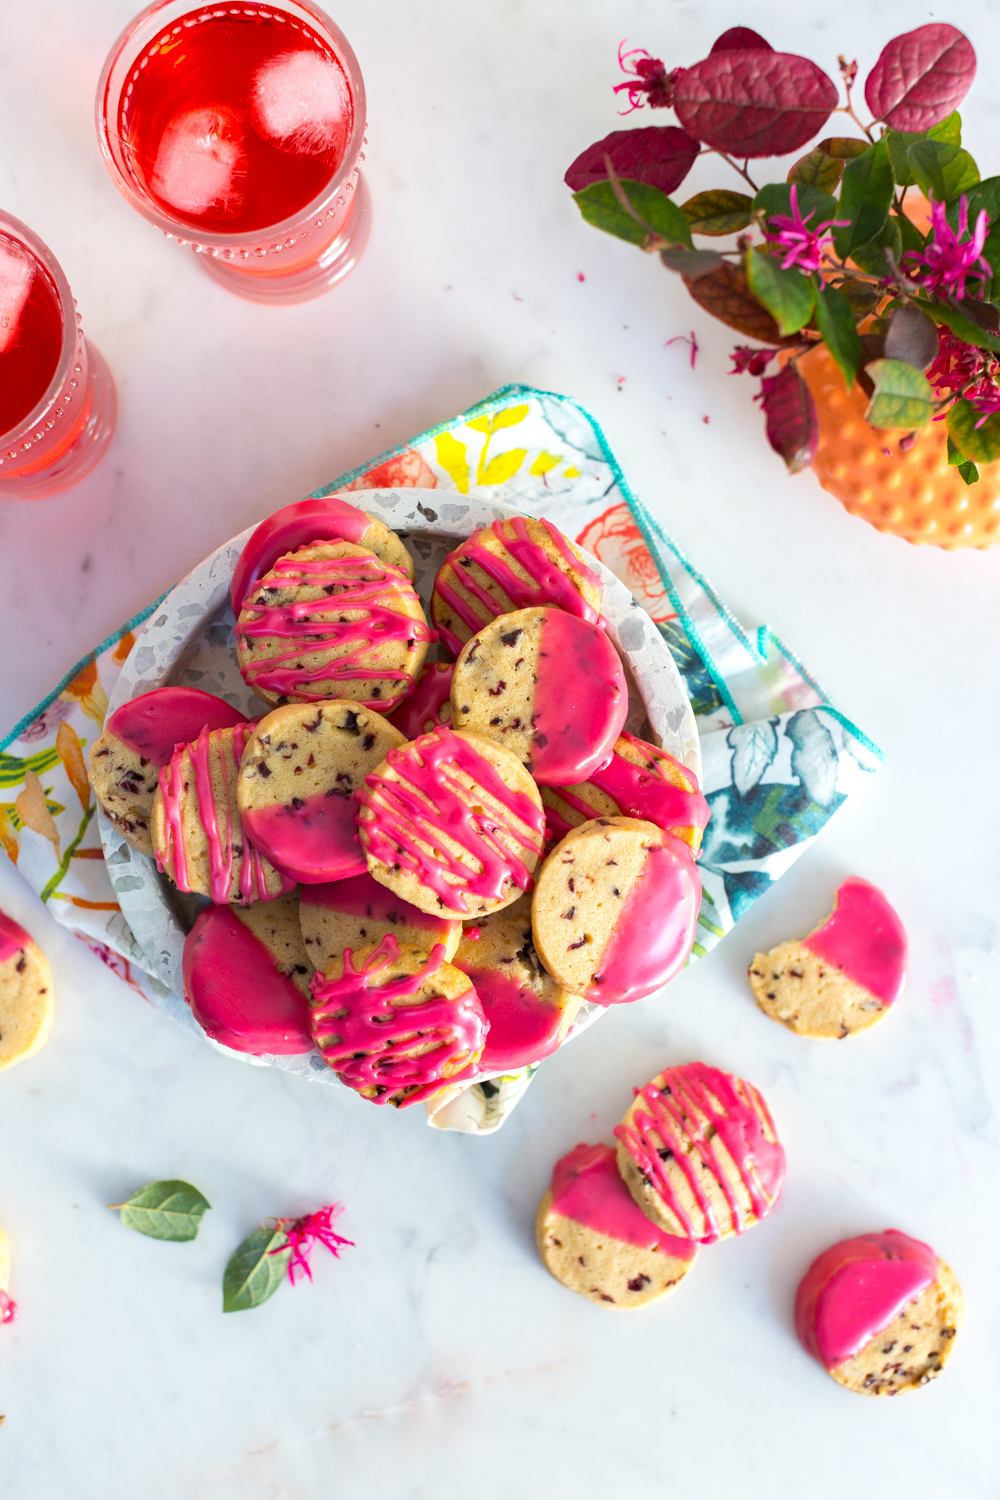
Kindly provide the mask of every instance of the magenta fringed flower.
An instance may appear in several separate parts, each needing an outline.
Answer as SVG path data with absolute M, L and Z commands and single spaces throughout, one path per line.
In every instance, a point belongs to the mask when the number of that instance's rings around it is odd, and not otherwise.
M 277 1247 L 268 1253 L 276 1254 L 290 1248 L 291 1256 L 288 1266 L 289 1281 L 295 1286 L 298 1276 L 304 1275 L 312 1281 L 312 1276 L 309 1259 L 316 1244 L 322 1244 L 338 1259 L 341 1246 L 353 1246 L 354 1242 L 339 1235 L 332 1229 L 332 1222 L 343 1210 L 340 1204 L 331 1204 L 315 1212 L 296 1219 L 278 1219 L 278 1226 L 287 1236 L 286 1244 Z
M 957 234 L 948 223 L 946 205 L 935 200 L 930 203 L 934 239 L 921 251 L 911 250 L 904 253 L 902 263 L 909 277 L 925 291 L 962 298 L 966 296 L 965 278 L 978 278 L 981 284 L 993 276 L 993 270 L 982 254 L 990 221 L 985 209 L 979 213 L 971 240 L 964 239 L 968 231 L 968 197 L 963 193 L 960 200 Z
M 736 346 L 730 356 L 733 362 L 733 369 L 728 373 L 748 373 L 753 376 L 762 376 L 777 352 L 773 349 L 763 348 L 754 348 L 750 346 Z
M 798 209 L 797 184 L 792 184 L 790 195 L 791 215 L 773 215 L 769 221 L 770 226 L 778 228 L 779 233 L 765 232 L 766 243 L 780 247 L 785 253 L 779 264 L 786 270 L 794 266 L 807 273 L 819 271 L 833 238 L 828 232 L 831 228 L 847 224 L 846 220 L 827 220 L 811 228 L 809 221 L 817 210 L 813 210 L 803 218 Z
M 14 1321 L 18 1311 L 17 1304 L 4 1290 L 0 1289 L 0 1324 L 6 1324 Z
M 629 76 L 626 81 L 614 86 L 614 92 L 626 91 L 630 108 L 620 113 L 627 114 L 647 104 L 653 108 L 669 107 L 672 102 L 671 76 L 667 72 L 662 61 L 654 58 L 643 47 L 623 51 L 626 42 L 622 41 L 619 47 L 618 59 L 621 70 Z
M 947 329 L 939 329 L 939 354 L 925 373 L 939 395 L 962 394 L 980 415 L 978 427 L 991 415 L 1000 410 L 1000 362 L 994 354 L 967 344 Z

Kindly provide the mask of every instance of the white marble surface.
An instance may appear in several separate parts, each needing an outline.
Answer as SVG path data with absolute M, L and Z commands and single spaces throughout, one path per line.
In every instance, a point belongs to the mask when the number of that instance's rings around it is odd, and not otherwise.
M 636 1004 L 549 1062 L 505 1130 L 486 1140 L 432 1134 L 417 1117 L 387 1116 L 347 1094 L 224 1060 L 144 1006 L 45 915 L 8 863 L 0 863 L 0 901 L 44 943 L 57 968 L 60 1013 L 47 1051 L 0 1079 L 0 1218 L 11 1235 L 20 1321 L 0 1333 L 0 1493 L 12 1500 L 314 1500 L 362 1494 L 376 1500 L 581 1496 L 840 1500 L 858 1490 L 982 1500 L 1000 1493 L 998 1320 L 997 955 L 998 553 L 951 556 L 885 539 L 846 515 L 807 475 L 790 481 L 765 447 L 749 383 L 723 377 L 731 335 L 696 312 L 659 266 L 582 226 L 559 179 L 576 152 L 618 124 L 609 88 L 622 35 L 677 63 L 696 59 L 724 27 L 742 21 L 833 69 L 840 50 L 870 65 L 885 39 L 934 15 L 896 0 L 847 0 L 828 11 L 764 0 L 753 10 L 646 0 L 344 1 L 335 14 L 360 56 L 371 100 L 372 241 L 361 269 L 327 300 L 292 309 L 257 308 L 228 296 L 128 209 L 103 173 L 90 121 L 93 82 L 131 0 L 6 0 L 0 11 L 0 201 L 50 242 L 119 381 L 122 424 L 104 467 L 66 498 L 0 509 L 6 620 L 0 664 L 0 723 L 8 727 L 95 641 L 243 525 L 512 379 L 571 392 L 599 415 L 633 484 L 750 626 L 769 621 L 889 756 L 865 801 L 849 805 L 792 875 L 662 1001 Z M 676 1297 L 629 1319 L 595 1309 L 550 1282 L 534 1256 L 531 1221 L 553 1159 L 576 1140 L 607 1138 L 637 1082 L 692 1055 L 743 1072 L 766 1092 L 789 1150 L 789 1184 L 775 1214 L 743 1240 L 711 1249 Z M 837 1236 L 893 1224 L 932 1241 L 964 1282 L 969 1318 L 947 1376 L 904 1402 L 867 1402 L 840 1391 L 796 1346 L 789 1313 L 796 1281 L 813 1254 Z M 741 975 L 749 954 L 811 924 L 847 872 L 875 879 L 896 901 L 913 937 L 912 980 L 897 1014 L 845 1047 L 801 1042 L 757 1013 Z M 222 1318 L 218 1285 L 227 1253 L 263 1214 L 302 1211 L 333 1196 L 347 1205 L 342 1225 L 358 1246 L 254 1313 Z M 148 1178 L 189 1176 L 215 1205 L 194 1245 L 162 1245 L 125 1232 L 104 1207 Z M 961 12 L 981 58 L 965 134 L 986 173 L 996 169 L 1000 12 L 983 2 Z M 703 350 L 695 372 L 668 339 L 695 326 Z

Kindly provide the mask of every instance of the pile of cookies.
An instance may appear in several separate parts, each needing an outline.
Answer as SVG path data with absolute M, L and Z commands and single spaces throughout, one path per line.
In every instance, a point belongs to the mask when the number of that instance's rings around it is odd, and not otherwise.
M 317 1050 L 342 1081 L 367 1099 L 400 1107 L 537 1060 L 558 1047 L 584 1000 L 603 1005 L 633 1001 L 661 987 L 687 961 L 702 893 L 695 859 L 709 812 L 692 773 L 663 751 L 624 731 L 629 696 L 623 666 L 601 616 L 600 581 L 571 542 L 548 521 L 517 517 L 477 531 L 448 555 L 437 576 L 427 620 L 404 543 L 378 520 L 337 497 L 291 505 L 256 528 L 231 581 L 237 654 L 243 679 L 269 710 L 252 723 L 221 700 L 189 688 L 167 687 L 135 699 L 113 714 L 90 752 L 90 774 L 100 807 L 125 839 L 182 889 L 207 898 L 185 943 L 184 991 L 194 1015 L 214 1041 L 258 1056 Z M 455 659 L 426 661 L 435 640 Z

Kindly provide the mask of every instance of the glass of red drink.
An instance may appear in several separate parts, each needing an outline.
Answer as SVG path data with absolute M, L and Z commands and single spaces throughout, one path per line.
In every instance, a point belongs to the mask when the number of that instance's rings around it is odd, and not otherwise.
M 360 167 L 366 142 L 366 102 L 362 77 L 352 49 L 332 20 L 310 0 L 191 6 L 191 0 L 156 0 L 125 29 L 105 63 L 97 93 L 97 132 L 110 175 L 127 200 L 170 238 L 191 247 L 212 276 L 244 297 L 263 302 L 298 302 L 320 295 L 354 268 L 367 240 L 371 213 Z
M 83 336 L 80 319 L 64 273 L 48 247 L 20 221 L 0 211 L 0 499 L 36 499 L 56 494 L 86 476 L 102 457 L 116 425 L 117 403 L 114 381 L 101 355 Z

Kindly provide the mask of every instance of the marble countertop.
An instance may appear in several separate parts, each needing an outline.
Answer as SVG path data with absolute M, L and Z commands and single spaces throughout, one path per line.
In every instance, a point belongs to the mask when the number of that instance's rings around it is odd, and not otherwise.
M 14 1500 L 306 1500 L 362 1494 L 374 1500 L 579 1496 L 841 1500 L 857 1490 L 984 1500 L 1000 1492 L 998 1314 L 998 806 L 1000 552 L 950 555 L 884 538 L 844 513 L 809 474 L 790 480 L 765 444 L 750 382 L 724 378 L 732 335 L 703 316 L 657 263 L 582 225 L 559 179 L 571 158 L 618 123 L 610 87 L 621 37 L 678 63 L 702 57 L 718 32 L 740 20 L 835 71 L 838 51 L 859 56 L 863 74 L 888 38 L 933 16 L 896 0 L 847 0 L 826 13 L 775 0 L 739 14 L 724 5 L 601 0 L 343 2 L 334 14 L 357 51 L 369 90 L 373 235 L 360 269 L 327 298 L 296 308 L 260 308 L 228 295 L 128 208 L 108 180 L 94 140 L 91 97 L 104 54 L 132 11 L 131 0 L 7 0 L 0 14 L 0 202 L 51 244 L 119 384 L 120 428 L 104 465 L 64 498 L 0 507 L 6 622 L 0 659 L 0 732 L 13 725 L 88 648 L 243 526 L 512 380 L 572 393 L 598 416 L 633 486 L 750 627 L 769 622 L 887 755 L 886 768 L 715 952 L 655 999 L 627 1008 L 548 1062 L 504 1130 L 485 1140 L 430 1132 L 417 1114 L 389 1115 L 348 1094 L 227 1060 L 150 1010 L 51 919 L 1 854 L 0 903 L 37 935 L 57 968 L 59 1015 L 47 1050 L 0 1078 L 0 1219 L 11 1237 L 20 1320 L 0 1334 L 0 1492 Z M 554 1159 L 578 1140 L 608 1139 L 637 1085 L 667 1064 L 700 1057 L 753 1079 L 774 1109 L 789 1155 L 788 1185 L 774 1214 L 745 1238 L 712 1248 L 674 1298 L 625 1319 L 574 1298 L 544 1274 L 533 1247 L 533 1216 Z M 969 1315 L 947 1375 L 904 1402 L 862 1401 L 840 1390 L 796 1345 L 790 1316 L 795 1284 L 812 1257 L 835 1238 L 892 1225 L 931 1241 L 964 1283 Z M 898 906 L 912 938 L 912 979 L 897 1014 L 845 1047 L 800 1041 L 758 1013 L 743 976 L 750 955 L 812 925 L 849 872 L 875 880 Z M 220 1274 L 231 1249 L 263 1215 L 301 1212 L 334 1198 L 346 1206 L 339 1228 L 357 1243 L 337 1262 L 319 1252 L 315 1280 L 245 1316 L 220 1315 Z M 162 1244 L 125 1232 L 105 1207 L 150 1178 L 190 1178 L 214 1205 L 193 1245 Z M 965 109 L 965 142 L 990 173 L 1000 105 L 1000 12 L 980 3 L 963 17 L 981 64 Z M 675 336 L 695 328 L 701 351 L 694 371 Z M 691 191 L 716 179 L 699 164 Z

